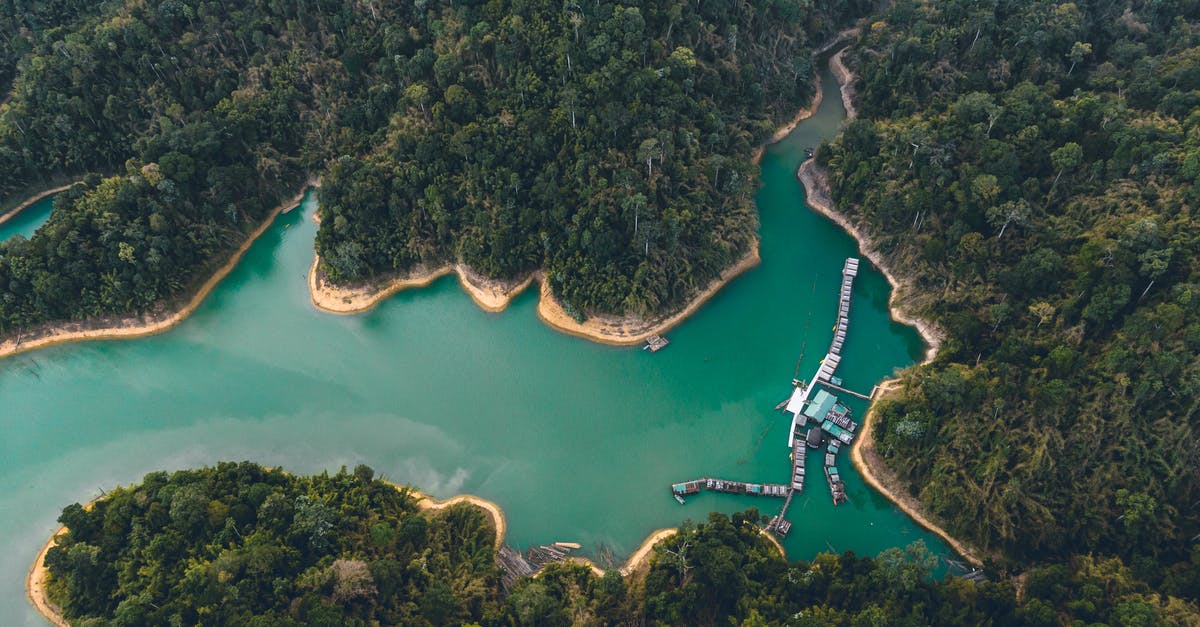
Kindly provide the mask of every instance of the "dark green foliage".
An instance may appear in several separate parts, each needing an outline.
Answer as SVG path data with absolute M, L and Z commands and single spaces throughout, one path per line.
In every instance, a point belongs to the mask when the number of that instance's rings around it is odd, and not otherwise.
M 0 5 L 0 99 L 5 99 L 12 89 L 12 82 L 18 70 L 18 62 L 40 44 L 61 37 L 62 29 L 82 17 L 99 13 L 107 3 L 97 0 L 4 0 Z
M 47 555 L 53 596 L 72 620 L 105 619 L 118 624 L 262 624 L 444 624 L 492 614 L 499 609 L 499 587 L 493 556 L 494 531 L 481 509 L 458 505 L 431 516 L 421 515 L 408 491 L 371 478 L 373 472 L 365 466 L 331 476 L 296 477 L 248 463 L 223 463 L 214 468 L 147 475 L 141 485 L 114 490 L 88 511 L 77 505 L 68 506 L 60 519 L 70 531 Z M 394 529 L 420 527 L 420 534 L 396 534 Z
M 1195 208 L 1200 200 L 1200 115 L 1196 114 L 1200 69 L 1200 3 L 1003 1 L 984 5 L 973 2 L 899 2 L 869 27 L 853 48 L 862 116 L 820 154 L 840 208 L 865 226 L 890 263 L 915 281 L 905 300 L 910 308 L 938 322 L 949 334 L 935 363 L 905 374 L 905 393 L 881 407 L 881 450 L 926 506 L 971 542 L 1022 563 L 1093 553 L 1122 556 L 1146 580 L 1172 594 L 1196 598 L 1194 549 L 1200 529 L 1200 358 L 1200 270 Z
M 1059 625 L 1077 620 L 1113 624 L 1195 624 L 1200 615 L 1195 606 L 1152 593 L 1119 559 L 1078 558 L 1070 563 L 1043 567 L 1029 573 L 1020 602 L 1012 582 L 973 582 L 951 576 L 936 582 L 929 573 L 938 560 L 919 542 L 902 549 L 888 549 L 875 558 L 824 554 L 811 561 L 786 562 L 762 536 L 754 523 L 759 515 L 755 510 L 731 516 L 712 513 L 704 524 L 685 523 L 679 534 L 658 544 L 647 573 L 624 580 L 609 574 L 597 579 L 588 569 L 575 565 L 552 565 L 536 579 L 522 581 L 507 601 L 505 612 L 511 623 L 530 625 L 808 625 L 819 626 L 896 625 Z
M 487 276 L 508 277 L 544 266 L 557 293 L 577 311 L 657 313 L 686 299 L 746 252 L 755 236 L 753 147 L 812 96 L 807 32 L 822 38 L 866 3 L 853 2 L 817 9 L 794 3 L 660 3 L 630 8 L 609 3 L 374 1 L 178 0 L 32 3 L 0 1 L 0 137 L 0 208 L 65 180 L 87 177 L 88 183 L 59 199 L 50 222 L 27 242 L 17 237 L 0 250 L 0 335 L 54 322 L 150 312 L 187 293 L 310 175 L 326 174 L 325 215 L 317 246 L 332 279 L 346 281 L 407 270 L 417 263 L 461 259 Z
M 248 463 L 228 463 L 204 470 L 148 474 L 141 485 L 112 491 L 89 511 L 76 504 L 65 508 L 61 520 L 70 530 L 47 555 L 52 596 L 77 623 L 98 619 L 120 624 L 364 625 L 369 624 L 437 625 L 476 622 L 487 625 L 777 625 L 1008 625 L 1054 624 L 1071 619 L 1127 624 L 1195 623 L 1200 617 L 1194 605 L 1154 594 L 1121 560 L 1085 558 L 1029 571 L 1020 603 L 1012 583 L 974 583 L 954 577 L 935 582 L 929 574 L 938 561 L 920 542 L 873 557 L 821 555 L 811 562 L 786 562 L 760 532 L 757 510 L 732 515 L 711 514 L 705 524 L 685 523 L 678 534 L 657 544 L 646 568 L 626 579 L 613 570 L 601 577 L 577 564 L 553 564 L 536 577 L 519 581 L 506 600 L 500 600 L 492 530 L 483 511 L 463 503 L 432 516 L 420 514 L 409 492 L 365 477 L 369 469 L 299 478 Z
M 748 252 L 755 238 L 753 147 L 811 98 L 812 70 L 802 28 L 811 10 L 777 4 L 654 3 L 638 8 L 607 2 L 560 3 L 541 0 L 441 7 L 413 16 L 410 30 L 373 70 L 397 93 L 387 110 L 386 140 L 371 156 L 341 158 L 323 180 L 322 226 L 316 243 L 326 271 L 334 282 L 351 282 L 459 260 L 487 276 L 510 279 L 543 267 L 555 292 L 572 311 L 653 314 L 680 304 Z

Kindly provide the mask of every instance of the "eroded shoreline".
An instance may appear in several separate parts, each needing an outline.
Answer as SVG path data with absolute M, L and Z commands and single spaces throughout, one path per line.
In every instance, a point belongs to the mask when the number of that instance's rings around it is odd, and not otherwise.
M 183 306 L 172 311 L 136 316 L 123 316 L 54 324 L 29 333 L 20 332 L 15 337 L 9 336 L 0 341 L 0 359 L 26 352 L 59 344 L 88 340 L 127 339 L 158 334 L 179 324 L 194 312 L 217 285 L 230 273 L 253 243 L 272 225 L 279 214 L 300 204 L 307 190 L 314 185 L 311 181 L 295 197 L 273 209 L 226 262 L 209 277 Z

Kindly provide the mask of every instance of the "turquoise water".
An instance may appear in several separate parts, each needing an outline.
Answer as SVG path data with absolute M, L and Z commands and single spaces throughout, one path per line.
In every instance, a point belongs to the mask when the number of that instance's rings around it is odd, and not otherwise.
M 0 225 L 0 241 L 4 241 L 10 237 L 19 234 L 27 238 L 31 237 L 36 230 L 47 221 L 53 208 L 53 195 L 40 200 L 26 208 L 9 220 Z
M 801 371 L 808 377 L 829 345 L 843 260 L 857 249 L 846 233 L 806 208 L 794 173 L 805 148 L 834 133 L 843 115 L 838 97 L 828 97 L 819 112 L 785 141 L 769 148 L 763 160 L 761 192 L 762 265 L 734 281 L 670 336 L 671 346 L 657 354 L 599 345 L 554 332 L 537 321 L 535 290 L 528 290 L 499 315 L 482 312 L 449 276 L 426 289 L 403 292 L 366 314 L 346 317 L 315 312 L 309 301 L 305 281 L 313 250 L 315 194 L 308 194 L 300 209 L 280 217 L 191 318 L 166 334 L 135 340 L 84 343 L 51 348 L 0 361 L 0 618 L 0 624 L 42 624 L 23 596 L 24 575 L 63 506 L 96 497 L 102 489 L 138 481 L 146 472 L 247 459 L 304 473 L 366 463 L 387 479 L 411 483 L 441 498 L 468 491 L 499 503 L 507 514 L 512 545 L 574 540 L 589 548 L 605 544 L 620 558 L 635 549 L 649 532 L 715 511 L 733 512 L 754 505 L 769 513 L 781 504 L 775 499 L 704 494 L 679 505 L 669 495 L 669 483 L 703 476 L 785 483 L 789 473 L 786 443 L 787 417 L 771 409 L 787 395 L 803 348 Z M 785 544 L 791 558 L 806 558 L 830 549 L 871 554 L 920 539 L 945 556 L 949 549 L 860 482 L 844 453 L 840 460 L 850 502 L 834 508 L 824 481 L 812 481 L 788 513 L 795 528 Z M 860 272 L 840 374 L 850 388 L 864 391 L 918 357 L 923 348 L 915 332 L 888 320 L 886 282 L 876 270 Z M 809 477 L 820 478 L 818 455 L 812 455 Z M 850 402 L 860 417 L 865 404 Z

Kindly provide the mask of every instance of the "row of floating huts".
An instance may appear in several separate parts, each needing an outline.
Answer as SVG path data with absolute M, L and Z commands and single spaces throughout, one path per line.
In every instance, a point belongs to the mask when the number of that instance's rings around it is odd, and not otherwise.
M 829 435 L 823 466 L 834 504 L 840 504 L 847 499 L 836 463 L 836 456 L 842 447 L 851 444 L 858 425 L 850 417 L 850 411 L 827 391 L 815 389 L 820 384 L 841 385 L 842 381 L 835 374 L 847 336 L 852 289 L 859 266 L 858 258 L 847 258 L 843 267 L 837 321 L 829 351 L 808 383 L 796 380 L 792 396 L 778 406 L 794 416 L 788 437 L 792 468 L 790 485 L 748 483 L 711 478 L 671 484 L 672 495 L 682 504 L 685 498 L 705 490 L 725 493 L 780 497 L 785 499 L 779 514 L 771 519 L 767 529 L 786 537 L 792 525 L 785 517 L 793 496 L 804 491 L 808 448 L 818 449 L 825 440 L 824 433 Z
M 789 491 L 789 486 L 778 484 L 740 482 L 714 478 L 704 478 L 686 482 L 672 484 L 671 489 L 673 494 L 678 498 L 697 494 L 705 490 L 733 494 L 786 498 Z

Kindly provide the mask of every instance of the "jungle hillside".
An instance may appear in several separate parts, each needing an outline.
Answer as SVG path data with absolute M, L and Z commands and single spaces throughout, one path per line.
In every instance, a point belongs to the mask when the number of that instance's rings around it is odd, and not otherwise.
M 1138 576 L 1171 595 L 1200 597 L 1200 272 L 1195 211 L 1200 195 L 1200 7 L 1196 2 L 905 2 L 899 2 L 865 26 L 851 53 L 861 116 L 820 152 L 838 208 L 863 227 L 899 274 L 912 278 L 903 306 L 939 324 L 947 337 L 934 363 L 906 371 L 902 394 L 880 405 L 879 448 L 915 497 L 954 532 L 993 556 L 997 572 L 1018 572 L 1033 564 L 1103 556 L 1123 560 Z
M 634 8 L 612 3 L 393 1 L 133 0 L 93 2 L 0 2 L 0 206 L 10 206 L 43 189 L 78 181 L 57 199 L 50 221 L 29 239 L 13 238 L 0 246 L 0 335 L 53 323 L 158 312 L 187 295 L 281 203 L 309 180 L 323 177 L 323 223 L 316 243 L 328 279 L 345 284 L 408 271 L 416 266 L 460 259 L 488 277 L 505 278 L 543 267 L 571 312 L 657 313 L 679 304 L 751 249 L 756 239 L 754 148 L 812 99 L 810 43 L 866 9 L 865 1 L 818 8 L 796 3 L 656 3 Z
M 1067 567 L 1031 571 L 1020 600 L 1012 583 L 931 578 L 937 558 L 919 542 L 870 557 L 824 554 L 810 561 L 786 561 L 759 531 L 763 516 L 754 510 L 732 515 L 712 514 L 703 522 L 686 522 L 676 535 L 656 545 L 649 562 L 626 578 L 613 569 L 598 577 L 587 567 L 569 562 L 553 563 L 504 590 L 494 548 L 495 530 L 482 510 L 464 503 L 436 512 L 419 509 L 411 492 L 376 478 L 368 466 L 302 478 L 246 462 L 186 471 L 150 473 L 140 484 L 113 490 L 90 506 L 68 505 L 59 520 L 69 527 L 47 554 L 51 595 L 73 624 L 406 625 L 833 625 L 1055 625 L 1060 617 L 1125 625 L 1196 624 L 1200 617 L 1193 606 L 1154 593 L 1117 560 L 1081 559 Z

